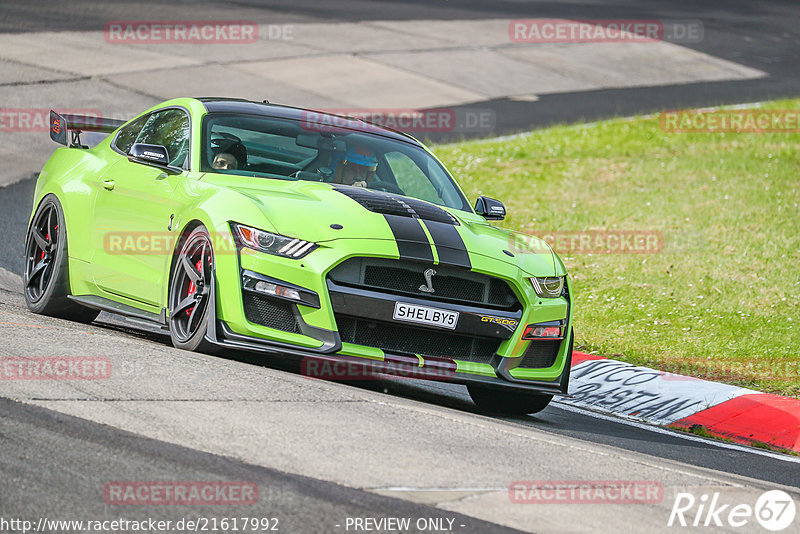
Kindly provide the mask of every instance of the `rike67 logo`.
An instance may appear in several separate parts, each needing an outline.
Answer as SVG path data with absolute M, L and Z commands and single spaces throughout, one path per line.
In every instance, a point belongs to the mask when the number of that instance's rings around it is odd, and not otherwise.
M 742 503 L 726 503 L 720 497 L 720 493 L 716 492 L 712 495 L 704 494 L 697 498 L 691 493 L 677 493 L 668 521 L 667 526 L 679 525 L 685 527 L 744 527 L 743 531 L 753 531 L 754 520 L 764 529 L 775 532 L 782 531 L 794 523 L 796 512 L 795 502 L 789 494 L 780 490 L 771 490 L 762 494 L 756 501 L 754 506 Z

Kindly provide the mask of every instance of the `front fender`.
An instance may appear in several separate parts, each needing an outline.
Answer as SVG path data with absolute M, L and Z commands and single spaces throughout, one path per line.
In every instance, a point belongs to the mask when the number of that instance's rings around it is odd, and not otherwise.
M 203 225 L 210 233 L 217 271 L 230 272 L 238 272 L 238 261 L 236 253 L 236 246 L 230 231 L 229 221 L 233 220 L 272 232 L 277 232 L 262 209 L 251 200 L 238 193 L 219 186 L 201 181 L 202 174 L 189 173 L 178 192 L 179 196 L 184 202 L 173 223 L 174 245 L 171 261 L 166 262 L 168 271 L 164 279 L 170 281 L 176 255 L 181 242 L 181 237 L 187 234 L 198 225 Z M 168 302 L 169 283 L 164 289 L 163 302 Z

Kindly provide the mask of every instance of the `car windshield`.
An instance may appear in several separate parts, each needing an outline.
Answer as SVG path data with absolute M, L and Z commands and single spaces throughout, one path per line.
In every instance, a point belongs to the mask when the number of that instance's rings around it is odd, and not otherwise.
M 467 202 L 451 177 L 439 162 L 426 151 L 412 144 L 368 132 L 301 121 L 249 115 L 214 113 L 204 117 L 201 156 L 201 171 L 272 179 L 313 181 L 350 185 L 412 197 L 450 208 L 469 211 Z

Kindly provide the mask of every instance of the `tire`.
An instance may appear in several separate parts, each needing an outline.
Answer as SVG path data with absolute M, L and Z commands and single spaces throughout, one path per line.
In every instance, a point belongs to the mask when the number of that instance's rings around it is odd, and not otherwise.
M 68 250 L 67 235 L 63 210 L 59 201 L 55 195 L 49 194 L 41 202 L 34 215 L 27 234 L 25 246 L 25 269 L 23 277 L 23 292 L 27 307 L 33 313 L 73 320 L 86 323 L 93 321 L 100 312 L 80 305 L 68 299 L 70 292 Z
M 209 304 L 211 295 L 212 273 L 214 258 L 209 232 L 202 226 L 198 226 L 182 239 L 174 259 L 168 299 L 169 311 L 169 329 L 172 342 L 175 347 L 180 349 L 208 353 L 216 353 L 216 347 L 204 339 L 207 329 L 209 320 L 216 320 L 209 315 L 212 308 Z
M 537 413 L 545 409 L 552 399 L 554 395 L 544 394 L 525 393 L 516 391 L 509 391 L 477 385 L 469 384 L 467 388 L 471 398 L 480 409 L 497 414 L 508 415 L 523 415 Z

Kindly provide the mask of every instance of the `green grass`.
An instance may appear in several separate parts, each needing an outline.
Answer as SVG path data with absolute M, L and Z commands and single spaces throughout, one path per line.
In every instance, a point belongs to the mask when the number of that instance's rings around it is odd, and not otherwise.
M 679 431 L 689 433 L 702 437 L 710 439 L 714 439 L 727 442 L 728 443 L 736 443 L 732 439 L 714 434 L 701 425 L 695 424 L 689 427 L 685 427 L 675 426 L 669 428 Z
M 798 452 L 780 447 L 776 447 L 768 443 L 757 441 L 753 441 L 751 444 L 753 447 L 771 451 L 776 452 L 787 454 L 794 456 L 800 456 Z
M 466 142 L 434 148 L 473 200 L 480 193 L 505 202 L 510 216 L 500 225 L 525 232 L 608 230 L 659 231 L 663 237 L 664 249 L 655 254 L 561 254 L 574 283 L 576 343 L 584 350 L 639 364 L 795 397 L 800 396 L 800 146 L 800 134 L 715 133 L 711 134 L 667 134 L 655 118 L 614 119 L 593 124 L 553 127 L 508 140 Z M 780 109 L 798 109 L 800 100 L 786 100 L 764 106 Z
M 681 432 L 690 433 L 702 437 L 722 441 L 729 443 L 738 443 L 735 441 L 725 436 L 716 434 L 710 431 L 701 425 L 695 424 L 688 427 L 674 425 L 670 425 L 669 428 Z M 793 450 L 775 446 L 766 442 L 755 440 L 751 440 L 748 444 L 753 447 L 765 450 L 787 454 L 800 457 L 799 453 Z

